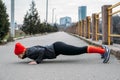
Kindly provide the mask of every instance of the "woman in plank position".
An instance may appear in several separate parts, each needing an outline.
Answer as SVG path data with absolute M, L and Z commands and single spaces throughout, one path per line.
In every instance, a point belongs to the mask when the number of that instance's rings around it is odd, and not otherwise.
M 78 47 L 64 43 L 65 42 L 56 42 L 51 45 L 47 46 L 39 46 L 41 45 L 34 46 L 27 48 L 23 45 L 21 43 L 17 42 L 15 45 L 15 47 L 14 51 L 15 55 L 16 55 L 20 58 L 22 59 L 27 58 L 29 58 L 33 60 L 34 61 L 29 62 L 29 64 L 37 64 L 42 63 L 40 62 L 44 59 L 53 59 L 57 57 L 57 56 L 61 54 L 64 55 L 78 55 L 87 53 L 88 54 L 95 53 L 100 54 L 102 59 L 103 59 L 103 63 L 107 63 L 109 61 L 110 55 L 110 49 L 106 46 L 99 47 L 93 46 L 88 46 Z

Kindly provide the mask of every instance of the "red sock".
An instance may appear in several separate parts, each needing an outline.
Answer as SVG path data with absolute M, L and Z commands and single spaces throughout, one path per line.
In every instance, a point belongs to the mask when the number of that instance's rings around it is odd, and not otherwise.
M 104 54 L 105 53 L 105 49 L 104 49 L 100 47 L 92 46 L 88 46 L 87 51 L 89 53 L 95 53 Z

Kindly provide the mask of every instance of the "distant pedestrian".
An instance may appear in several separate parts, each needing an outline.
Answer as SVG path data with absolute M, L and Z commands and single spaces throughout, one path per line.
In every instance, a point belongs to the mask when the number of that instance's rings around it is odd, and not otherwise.
M 15 48 L 14 51 L 15 55 L 16 55 L 20 58 L 22 59 L 27 58 L 29 58 L 33 60 L 34 61 L 29 62 L 29 64 L 37 64 L 41 63 L 43 59 L 53 59 L 57 57 L 59 55 L 78 55 L 88 53 L 88 54 L 95 53 L 100 54 L 102 59 L 104 59 L 103 62 L 103 63 L 107 63 L 109 61 L 110 55 L 110 51 L 108 47 L 106 46 L 99 47 L 93 46 L 88 45 L 90 46 L 77 47 L 72 45 L 71 45 L 61 42 L 56 42 L 51 45 L 47 46 L 39 46 L 41 45 L 34 46 L 27 48 L 20 43 L 19 42 L 15 44 Z

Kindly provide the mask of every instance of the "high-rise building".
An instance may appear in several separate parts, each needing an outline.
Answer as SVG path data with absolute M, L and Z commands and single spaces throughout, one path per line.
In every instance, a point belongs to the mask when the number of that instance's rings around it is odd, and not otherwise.
M 79 21 L 85 19 L 86 18 L 87 8 L 86 6 L 80 6 L 78 9 L 78 19 Z
M 71 17 L 65 16 L 67 17 L 64 17 L 60 18 L 60 25 L 66 27 L 70 26 L 71 24 Z

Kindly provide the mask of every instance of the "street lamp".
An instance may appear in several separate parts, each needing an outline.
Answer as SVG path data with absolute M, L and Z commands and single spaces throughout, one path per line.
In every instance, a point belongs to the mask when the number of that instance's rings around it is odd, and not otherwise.
M 11 35 L 12 39 L 15 35 L 15 30 L 14 17 L 14 4 L 15 6 L 14 1 L 15 0 L 11 0 L 11 24 L 10 22 L 11 31 L 10 29 Z
M 48 16 L 48 0 L 46 0 L 46 24 L 47 26 Z
M 53 8 L 52 11 L 52 24 L 54 24 L 54 12 L 55 8 Z
M 57 15 L 55 15 L 55 25 L 57 22 Z

